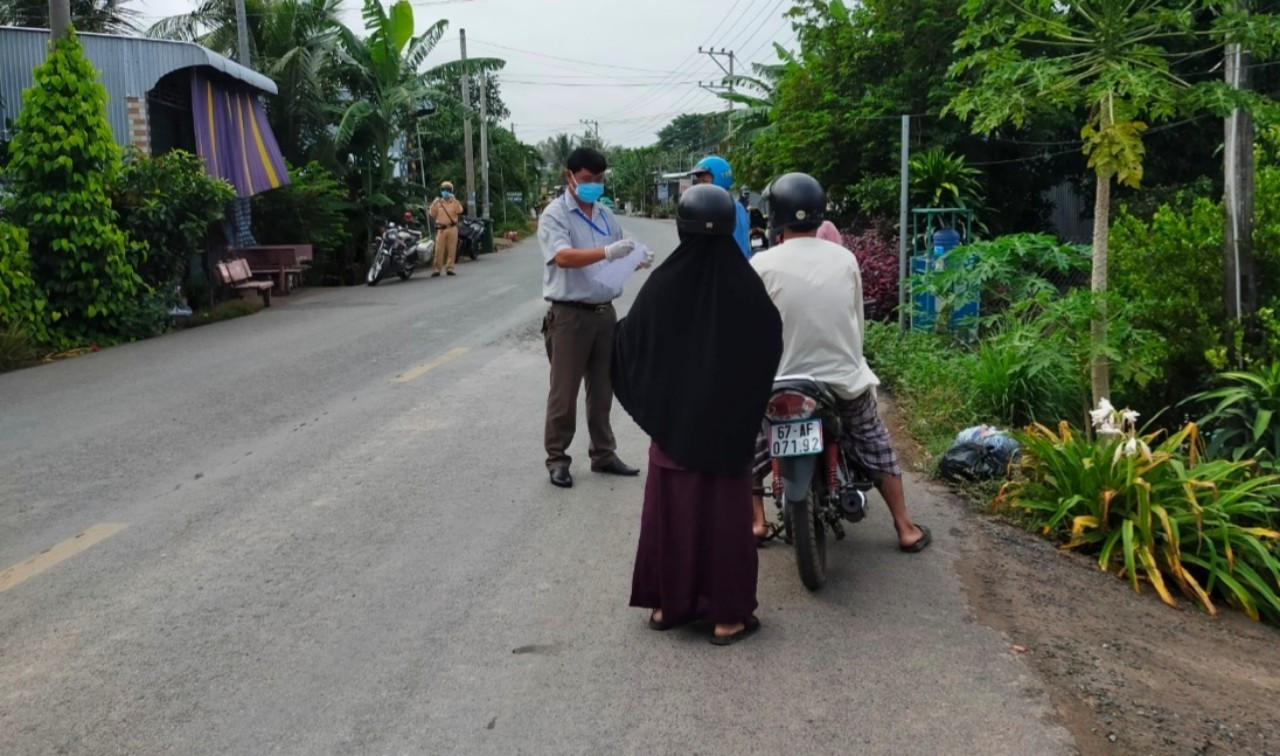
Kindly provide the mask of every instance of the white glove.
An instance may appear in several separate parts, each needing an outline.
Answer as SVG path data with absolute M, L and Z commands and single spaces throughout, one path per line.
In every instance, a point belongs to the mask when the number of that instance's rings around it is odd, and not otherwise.
M 646 249 L 643 254 L 642 262 L 637 266 L 637 270 L 650 268 L 653 264 L 655 259 L 654 253 L 650 250 Z
M 611 243 L 605 247 L 605 259 L 609 261 L 613 261 L 625 258 L 633 252 L 635 247 L 635 241 L 624 239 Z

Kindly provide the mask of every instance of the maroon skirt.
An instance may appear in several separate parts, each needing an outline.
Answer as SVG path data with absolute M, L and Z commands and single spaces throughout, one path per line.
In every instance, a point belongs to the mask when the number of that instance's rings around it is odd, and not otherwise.
M 757 546 L 752 530 L 752 476 L 748 466 L 737 476 L 716 476 L 682 469 L 653 444 L 651 450 L 630 606 L 662 609 L 664 622 L 675 624 L 703 620 L 719 624 L 741 623 L 751 617 L 757 607 L 756 595 L 758 566 Z

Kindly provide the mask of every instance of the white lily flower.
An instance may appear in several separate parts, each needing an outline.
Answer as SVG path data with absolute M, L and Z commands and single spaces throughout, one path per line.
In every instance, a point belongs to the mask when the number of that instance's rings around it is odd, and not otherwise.
M 1096 430 L 1103 433 L 1103 426 L 1109 426 L 1114 427 L 1115 421 L 1115 409 L 1108 399 L 1104 398 L 1099 401 L 1098 408 L 1089 412 L 1091 420 Z
M 1126 409 L 1121 412 L 1122 419 L 1125 424 L 1136 427 L 1139 416 L 1138 412 L 1130 409 Z
M 1123 430 L 1115 425 L 1113 417 L 1106 417 L 1099 422 L 1095 423 L 1095 429 L 1098 436 L 1103 437 L 1118 436 L 1123 435 Z

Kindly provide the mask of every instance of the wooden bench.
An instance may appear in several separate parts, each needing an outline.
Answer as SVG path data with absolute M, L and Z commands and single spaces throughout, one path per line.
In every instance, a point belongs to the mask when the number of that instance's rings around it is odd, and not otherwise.
M 276 291 L 282 295 L 287 295 L 300 284 L 305 267 L 311 264 L 313 257 L 312 247 L 308 243 L 297 245 L 265 245 L 235 248 L 230 251 L 247 261 L 255 277 L 268 277 L 276 281 Z
M 274 285 L 272 281 L 255 280 L 247 260 L 240 258 L 217 263 L 216 268 L 218 278 L 222 284 L 240 291 L 247 290 L 256 290 L 262 298 L 265 307 L 270 307 L 271 301 L 271 292 Z

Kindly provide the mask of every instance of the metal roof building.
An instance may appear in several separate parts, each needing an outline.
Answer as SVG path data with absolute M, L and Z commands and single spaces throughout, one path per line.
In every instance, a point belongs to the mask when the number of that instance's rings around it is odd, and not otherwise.
M 229 182 L 243 199 L 289 183 L 287 170 L 260 95 L 278 93 L 273 80 L 196 44 L 121 35 L 78 34 L 84 53 L 95 68 L 108 95 L 107 116 L 116 143 L 157 157 L 177 148 L 201 156 L 208 174 Z M 0 98 L 4 98 L 0 119 L 16 119 L 22 104 L 22 91 L 34 85 L 33 70 L 46 59 L 49 30 L 0 27 Z
M 109 96 L 108 118 L 117 143 L 152 148 L 148 112 L 158 106 L 181 107 L 191 96 L 183 90 L 189 88 L 188 77 L 169 77 L 176 72 L 187 70 L 212 70 L 269 94 L 277 94 L 277 87 L 270 78 L 196 44 L 138 37 L 86 33 L 78 35 L 86 55 L 98 71 Z M 33 84 L 32 70 L 46 58 L 49 33 L 47 29 L 0 27 L 0 126 L 6 118 L 15 120 L 22 104 L 22 92 Z M 145 139 L 140 139 L 139 130 L 147 131 Z

